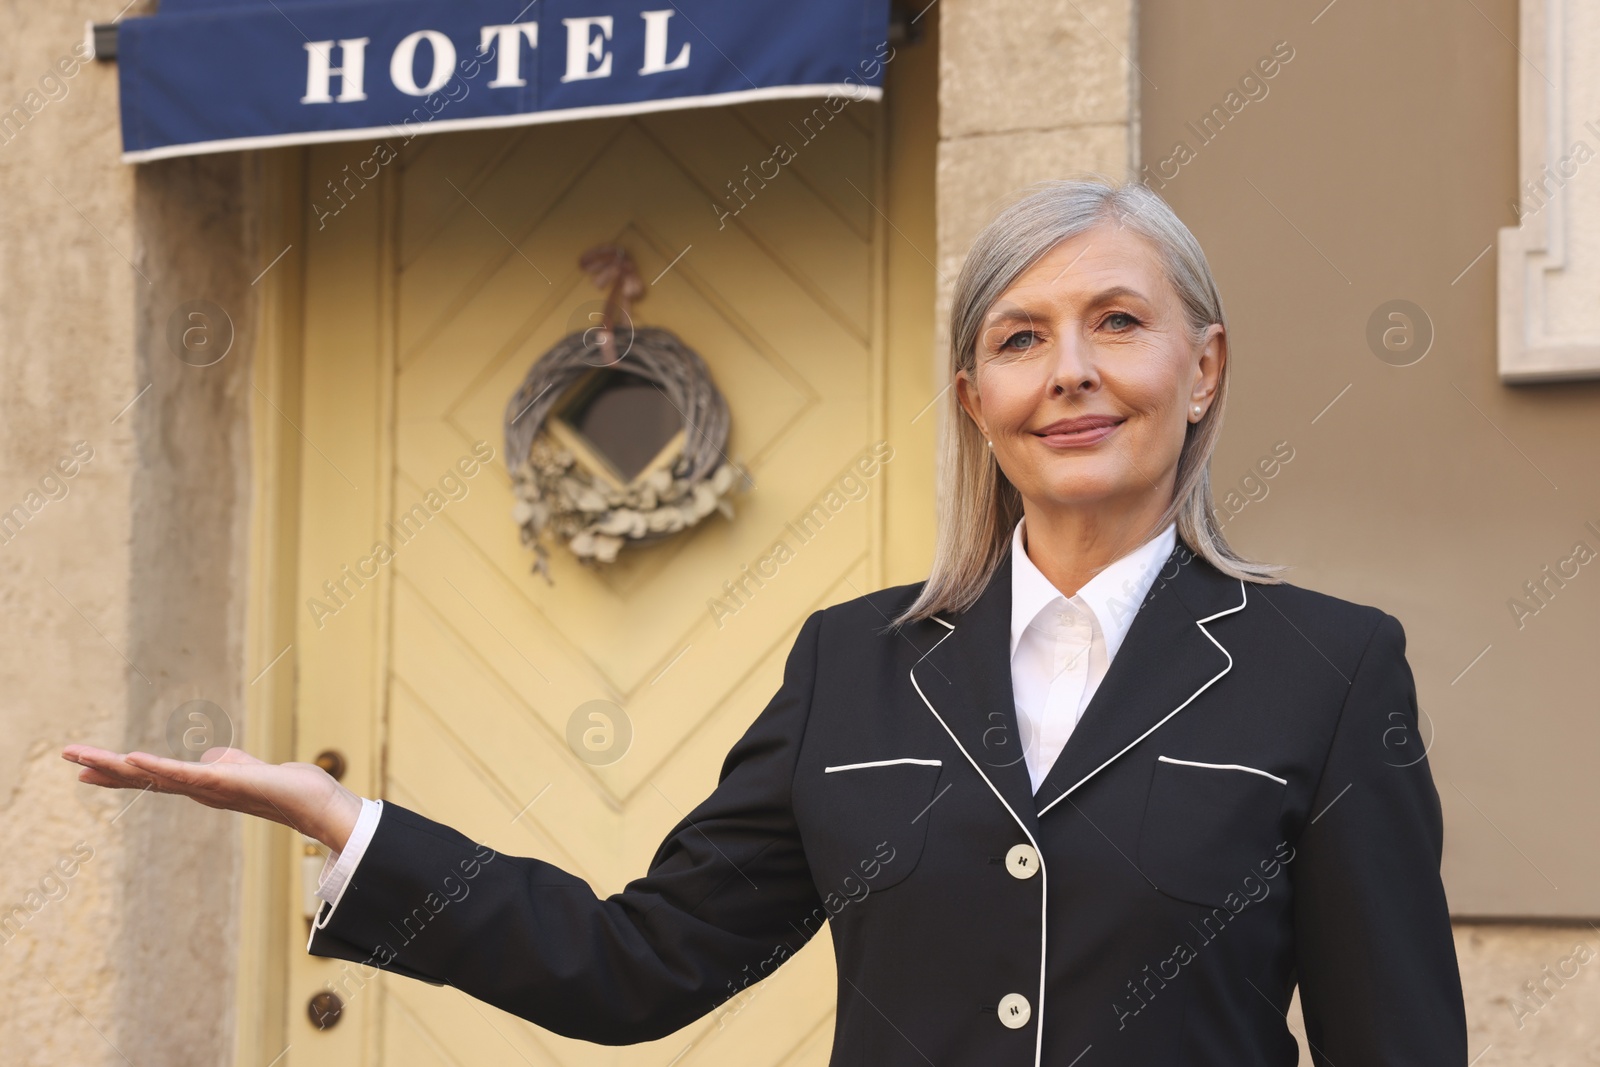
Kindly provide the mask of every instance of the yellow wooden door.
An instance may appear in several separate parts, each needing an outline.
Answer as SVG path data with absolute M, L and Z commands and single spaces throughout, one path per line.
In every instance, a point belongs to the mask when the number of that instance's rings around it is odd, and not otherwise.
M 931 351 L 931 222 L 922 182 L 891 178 L 884 109 L 863 101 L 833 112 L 817 101 L 780 102 L 416 139 L 395 155 L 344 145 L 309 150 L 305 233 L 295 754 L 303 760 L 331 748 L 348 758 L 347 784 L 447 823 L 505 853 L 541 856 L 587 879 L 603 896 L 643 872 L 662 835 L 712 789 L 723 756 L 777 687 L 788 646 L 809 611 L 923 572 L 930 538 Z M 750 472 L 754 486 L 732 499 L 735 512 L 591 570 L 557 545 L 547 583 L 518 537 L 502 436 L 503 408 L 533 361 L 577 324 L 599 296 L 576 264 L 581 251 L 606 239 L 626 245 L 649 287 L 635 320 L 672 329 L 703 356 L 732 410 L 727 455 Z M 284 1065 L 825 1064 L 831 1040 L 835 981 L 826 938 L 709 1017 L 654 1045 L 615 1049 L 563 1039 L 453 991 L 306 955 L 297 889 L 286 963 L 290 1027 Z M 331 987 L 346 1003 L 338 1025 L 318 1032 L 305 1017 L 307 997 Z M 607 722 L 628 744 L 596 753 L 581 736 Z M 777 169 L 770 161 L 779 142 L 795 149 Z M 930 166 L 930 153 L 905 149 L 912 165 Z

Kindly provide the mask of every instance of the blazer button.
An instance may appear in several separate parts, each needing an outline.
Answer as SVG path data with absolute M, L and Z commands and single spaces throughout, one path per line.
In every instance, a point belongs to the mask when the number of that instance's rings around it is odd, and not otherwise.
M 1016 879 L 1030 879 L 1040 870 L 1039 854 L 1030 844 L 1016 844 L 1006 854 L 1006 869 Z
M 1025 996 L 1017 993 L 1010 993 L 999 1001 L 998 1010 L 1000 1021 L 1009 1028 L 1016 1029 L 1027 1025 L 1031 1017 L 1031 1005 Z

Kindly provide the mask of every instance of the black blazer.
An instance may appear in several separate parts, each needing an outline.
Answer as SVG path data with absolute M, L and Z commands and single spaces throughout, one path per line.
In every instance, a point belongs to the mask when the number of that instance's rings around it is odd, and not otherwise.
M 1292 1067 L 1298 1054 L 1284 1017 L 1297 982 L 1317 1065 L 1466 1065 L 1464 1005 L 1439 869 L 1442 815 L 1421 742 L 1402 626 L 1388 614 L 1289 585 L 1249 585 L 1223 575 L 1179 543 L 1137 614 L 1115 660 L 1036 796 L 1020 753 L 1009 672 L 1010 559 L 970 611 L 885 634 L 883 625 L 916 595 L 918 586 L 895 587 L 811 614 L 799 632 L 780 689 L 727 756 L 715 791 L 667 834 L 645 875 L 603 901 L 582 880 L 538 859 L 502 856 L 392 802 L 337 909 L 320 915 L 309 950 L 452 986 L 558 1033 L 612 1045 L 661 1037 L 710 1012 L 779 965 L 830 922 L 839 975 L 834 1066 Z

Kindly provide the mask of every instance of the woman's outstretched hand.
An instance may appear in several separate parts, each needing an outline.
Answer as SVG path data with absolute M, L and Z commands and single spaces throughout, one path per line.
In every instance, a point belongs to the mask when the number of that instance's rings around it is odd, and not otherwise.
M 197 764 L 138 752 L 122 754 L 86 745 L 69 745 L 61 751 L 64 759 L 80 766 L 79 781 L 108 788 L 144 789 L 187 796 L 206 806 L 245 813 L 292 827 L 335 850 L 342 852 L 361 811 L 361 799 L 322 769 L 311 763 L 268 764 L 236 748 L 212 749 Z

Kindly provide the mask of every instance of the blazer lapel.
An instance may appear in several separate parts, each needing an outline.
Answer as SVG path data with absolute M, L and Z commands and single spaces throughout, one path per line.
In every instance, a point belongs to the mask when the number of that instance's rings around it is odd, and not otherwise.
M 939 624 L 950 630 L 911 668 L 911 681 L 922 699 L 1031 838 L 1036 836 L 1037 823 L 1032 789 L 1017 723 L 1010 667 L 1011 570 L 1008 552 L 979 598 L 968 610 Z
M 1214 620 L 1245 608 L 1245 584 L 1218 572 L 1180 541 L 1158 576 L 1101 683 L 1039 789 L 1034 804 L 1040 817 L 1184 708 L 1232 668 L 1233 657 L 1206 627 Z

